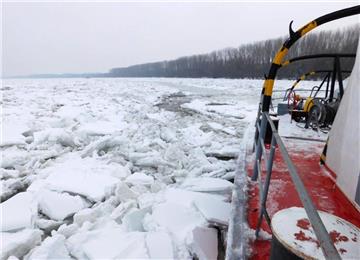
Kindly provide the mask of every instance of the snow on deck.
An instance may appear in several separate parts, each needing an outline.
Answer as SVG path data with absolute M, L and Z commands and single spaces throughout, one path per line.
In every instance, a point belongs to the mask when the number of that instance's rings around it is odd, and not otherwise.
M 319 246 L 319 242 L 316 237 L 313 229 L 305 212 L 304 208 L 292 207 L 278 212 L 273 216 L 271 226 L 277 239 L 289 250 L 305 258 L 325 259 L 323 252 Z M 331 214 L 319 211 L 319 214 L 322 221 L 340 255 L 344 259 L 355 259 L 359 257 L 359 249 L 360 229 L 348 222 Z
M 291 125 L 288 115 L 280 117 L 279 128 L 280 135 L 284 137 L 283 140 L 291 158 L 296 167 L 297 171 L 317 209 L 332 214 L 345 220 L 357 227 L 360 227 L 360 213 L 356 208 L 336 185 L 332 175 L 324 166 L 320 165 L 319 160 L 322 151 L 325 144 L 326 134 L 303 129 L 297 126 L 294 121 Z M 258 183 L 250 180 L 252 173 L 254 157 L 248 149 L 246 169 L 242 172 L 248 175 L 248 179 L 243 179 L 239 185 L 246 185 L 247 193 L 246 191 L 247 201 L 242 204 L 242 209 L 246 209 L 246 220 L 242 222 L 243 226 L 248 224 L 245 235 L 250 242 L 245 251 L 250 257 L 250 259 L 268 259 L 270 254 L 270 244 L 271 236 L 266 234 L 271 234 L 271 230 L 264 219 L 261 226 L 260 238 L 256 241 L 254 234 L 259 216 L 260 206 L 260 199 Z M 286 165 L 280 153 L 279 149 L 276 149 L 273 168 L 266 207 L 271 219 L 280 210 L 293 207 L 303 207 L 293 184 Z M 291 134 L 296 137 L 305 137 L 309 140 L 302 140 L 291 138 L 285 138 Z M 263 184 L 265 180 L 265 175 L 263 172 L 262 178 Z

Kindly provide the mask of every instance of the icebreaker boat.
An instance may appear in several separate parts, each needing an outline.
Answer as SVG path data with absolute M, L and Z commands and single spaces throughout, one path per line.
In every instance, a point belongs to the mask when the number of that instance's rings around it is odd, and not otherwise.
M 290 23 L 290 35 L 273 59 L 271 66 L 264 83 L 255 127 L 251 126 L 255 133 L 255 139 L 250 132 L 247 139 L 254 142 L 244 142 L 239 158 L 232 201 L 232 212 L 229 228 L 226 253 L 226 259 L 360 259 L 360 115 L 360 43 L 358 47 L 354 66 L 349 77 L 342 87 L 342 77 L 344 73 L 336 61 L 330 81 L 339 80 L 331 88 L 328 96 L 318 100 L 311 95 L 303 101 L 303 106 L 295 106 L 294 101 L 300 101 L 299 96 L 293 95 L 284 114 L 280 104 L 278 111 L 272 105 L 274 101 L 273 93 L 276 89 L 276 74 L 281 68 L 290 62 L 283 60 L 295 42 L 315 28 L 325 23 L 360 13 L 360 6 L 355 6 L 325 15 L 312 21 L 296 31 L 292 31 Z M 304 121 L 304 127 L 298 127 L 298 122 Z M 320 131 L 324 123 L 328 131 Z

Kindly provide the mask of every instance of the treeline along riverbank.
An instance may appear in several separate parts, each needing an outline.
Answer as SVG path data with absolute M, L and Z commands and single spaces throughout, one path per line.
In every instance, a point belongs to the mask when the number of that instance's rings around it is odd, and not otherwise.
M 272 59 L 285 39 L 284 37 L 241 45 L 237 48 L 228 48 L 205 54 L 182 57 L 174 60 L 142 64 L 120 68 L 114 68 L 105 76 L 114 77 L 184 77 L 197 78 L 201 77 L 218 78 L 263 78 L 269 67 Z M 355 53 L 356 51 L 359 37 L 360 25 L 354 25 L 349 27 L 332 31 L 322 31 L 305 36 L 302 40 L 296 43 L 289 52 L 287 58 L 303 55 L 323 53 Z M 281 70 L 279 74 L 279 78 L 292 78 L 297 75 L 308 72 L 312 70 L 325 70 L 332 69 L 332 59 L 325 58 L 294 63 Z M 351 70 L 354 62 L 354 58 L 344 58 L 341 63 L 344 70 Z
M 263 78 L 268 71 L 271 62 L 274 56 L 286 38 L 287 37 L 281 37 L 242 45 L 237 48 L 228 48 L 215 51 L 210 53 L 183 57 L 173 60 L 148 63 L 119 68 L 114 68 L 105 73 L 58 74 L 41 74 L 19 77 L 32 78 L 72 78 L 85 77 L 89 78 L 102 77 L 173 77 L 196 78 L 245 78 L 256 79 Z M 315 32 L 307 35 L 293 46 L 287 55 L 287 59 L 298 56 L 325 53 L 356 53 L 360 31 L 360 26 L 358 24 L 337 30 Z M 291 79 L 313 70 L 331 70 L 333 65 L 333 58 L 322 58 L 320 59 L 312 59 L 294 63 L 287 66 L 279 71 L 278 77 Z M 354 63 L 354 58 L 342 58 L 341 63 L 342 70 L 351 70 Z M 322 76 L 317 73 L 314 78 Z

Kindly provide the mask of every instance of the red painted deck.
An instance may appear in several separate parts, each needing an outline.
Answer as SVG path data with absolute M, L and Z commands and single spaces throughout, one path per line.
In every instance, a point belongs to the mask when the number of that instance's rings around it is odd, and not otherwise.
M 360 228 L 360 213 L 335 184 L 334 180 L 330 177 L 330 173 L 325 168 L 319 164 L 319 156 L 322 150 L 324 144 L 320 143 L 307 143 L 297 140 L 284 140 L 288 149 L 289 154 L 295 165 L 301 178 L 318 210 L 321 210 L 330 213 L 346 220 Z M 278 149 L 276 149 L 274 165 L 268 197 L 267 204 L 267 209 L 271 219 L 274 213 L 282 209 L 295 206 L 302 207 L 302 205 L 291 179 L 290 175 Z M 248 200 L 248 221 L 250 228 L 255 229 L 260 211 L 259 204 L 258 183 L 249 183 Z M 252 254 L 251 259 L 268 259 L 270 254 L 270 240 L 258 240 L 251 242 Z M 264 218 L 262 225 L 262 229 L 270 233 L 271 231 Z M 249 177 L 252 173 L 252 169 L 253 165 L 248 165 L 248 171 Z M 262 178 L 264 180 L 265 174 L 264 172 Z

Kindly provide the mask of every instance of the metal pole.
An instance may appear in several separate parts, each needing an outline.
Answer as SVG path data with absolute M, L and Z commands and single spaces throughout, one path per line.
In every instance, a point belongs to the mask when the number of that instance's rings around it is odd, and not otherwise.
M 337 70 L 337 65 L 335 57 L 334 59 L 333 66 L 333 70 L 332 75 L 330 91 L 329 102 L 332 102 L 334 95 L 334 91 L 337 73 L 336 74 Z
M 271 143 L 271 148 L 270 150 L 269 159 L 266 166 L 266 178 L 264 186 L 263 195 L 261 198 L 261 207 L 260 214 L 257 225 L 256 234 L 255 232 L 256 237 L 258 237 L 263 217 L 265 213 L 266 209 L 266 204 L 268 193 L 271 178 L 273 162 L 274 157 L 275 153 L 276 143 L 275 137 L 273 132 Z
M 319 86 L 317 90 L 314 95 L 314 97 L 316 97 L 318 93 L 327 79 L 328 78 L 328 74 L 327 74 Z
M 262 113 L 260 129 L 260 132 L 257 139 L 255 152 L 256 152 L 255 160 L 254 165 L 253 174 L 251 179 L 253 181 L 257 180 L 259 172 L 259 170 L 257 166 L 257 160 L 261 160 L 262 153 L 262 149 L 260 139 L 264 139 L 265 135 L 266 127 L 267 120 L 263 113 Z
M 341 99 L 344 93 L 343 84 L 342 76 L 341 67 L 340 60 L 338 56 L 336 57 L 337 69 L 337 75 L 339 84 L 340 98 Z
M 257 126 L 261 113 L 261 106 L 263 98 L 263 94 L 261 94 L 260 99 L 259 105 L 258 108 L 257 115 L 255 123 L 255 129 L 256 127 L 255 131 L 253 147 L 252 151 L 254 152 L 256 147 L 255 147 L 259 136 L 259 132 Z
M 330 81 L 331 72 L 329 72 L 327 76 L 328 77 L 327 80 L 326 91 L 325 96 L 325 100 L 328 96 L 328 93 Z

